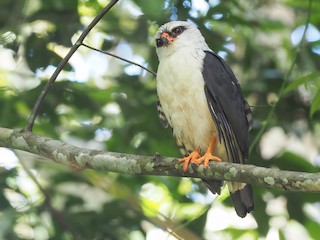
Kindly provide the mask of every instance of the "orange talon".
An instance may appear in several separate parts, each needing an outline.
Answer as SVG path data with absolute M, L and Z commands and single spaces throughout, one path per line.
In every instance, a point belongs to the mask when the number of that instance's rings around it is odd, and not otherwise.
M 201 157 L 199 151 L 199 149 L 194 150 L 192 153 L 191 152 L 189 156 L 182 158 L 178 160 L 178 163 L 184 162 L 183 168 L 182 168 L 185 173 L 188 169 L 189 163 L 195 161 L 199 158 Z
M 221 162 L 222 160 L 218 157 L 213 155 L 212 153 L 214 149 L 216 141 L 216 137 L 214 136 L 213 136 L 210 141 L 208 149 L 204 155 L 202 157 L 194 159 L 191 159 L 191 163 L 195 163 L 198 167 L 203 161 L 204 168 L 208 168 L 209 161 L 214 161 Z
M 198 167 L 203 161 L 204 168 L 208 168 L 209 161 L 214 161 L 221 162 L 222 160 L 218 157 L 215 156 L 210 153 L 212 152 L 206 152 L 205 155 L 200 158 L 192 160 L 191 159 L 191 163 L 195 163 Z

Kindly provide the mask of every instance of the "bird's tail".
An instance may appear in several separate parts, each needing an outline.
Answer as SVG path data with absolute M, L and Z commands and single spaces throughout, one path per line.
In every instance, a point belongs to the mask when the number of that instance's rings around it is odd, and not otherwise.
M 221 192 L 221 188 L 223 185 L 223 181 L 219 180 L 204 180 L 203 178 L 203 181 L 211 192 L 214 194 L 219 194 L 219 196 Z
M 237 215 L 243 218 L 244 217 L 250 212 L 252 211 L 254 207 L 253 194 L 252 188 L 250 184 L 235 182 L 228 182 L 228 186 L 230 193 L 231 198 L 233 202 Z

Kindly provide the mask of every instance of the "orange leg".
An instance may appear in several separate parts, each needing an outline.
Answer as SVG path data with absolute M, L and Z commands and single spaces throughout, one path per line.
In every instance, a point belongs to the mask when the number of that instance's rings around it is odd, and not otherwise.
M 184 162 L 183 168 L 182 168 L 185 173 L 188 169 L 188 167 L 191 160 L 191 162 L 193 161 L 197 161 L 195 160 L 201 157 L 200 153 L 200 149 L 198 148 L 192 152 L 189 156 L 182 158 L 178 160 L 178 163 Z
M 191 163 L 195 163 L 198 167 L 202 162 L 205 168 L 207 168 L 209 163 L 209 161 L 215 161 L 220 162 L 222 161 L 219 157 L 215 156 L 212 154 L 214 150 L 216 143 L 216 137 L 214 136 L 213 135 L 210 141 L 208 149 L 204 155 L 202 157 L 194 159 L 191 159 Z

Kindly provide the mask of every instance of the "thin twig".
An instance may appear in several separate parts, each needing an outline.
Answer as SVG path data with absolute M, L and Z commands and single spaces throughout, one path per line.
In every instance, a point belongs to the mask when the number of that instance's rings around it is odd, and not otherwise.
M 301 41 L 298 46 L 296 51 L 294 59 L 286 75 L 278 93 L 278 101 L 273 104 L 272 105 L 265 122 L 256 136 L 252 142 L 250 146 L 249 153 L 250 154 L 256 146 L 259 140 L 261 139 L 262 135 L 266 130 L 268 126 L 278 104 L 284 93 L 285 86 L 286 86 L 293 71 L 295 65 L 300 54 L 305 38 L 309 23 L 310 22 L 312 5 L 312 0 L 309 0 L 308 11 L 305 27 L 302 37 Z
M 84 43 L 81 43 L 81 45 L 86 47 L 92 50 L 108 55 L 118 59 L 126 62 L 137 66 L 141 68 L 154 75 L 155 76 L 157 75 L 154 71 L 150 70 L 142 65 L 141 65 L 137 63 L 126 59 L 111 53 L 95 48 L 88 45 Z
M 82 33 L 76 42 L 69 51 L 67 55 L 63 58 L 45 86 L 42 91 L 37 100 L 29 117 L 25 130 L 30 131 L 32 131 L 35 120 L 38 114 L 40 108 L 50 88 L 51 88 L 57 77 L 65 66 L 69 60 L 81 45 L 83 41 L 89 33 L 93 28 L 102 18 L 119 0 L 111 0 L 111 2 L 99 13 Z

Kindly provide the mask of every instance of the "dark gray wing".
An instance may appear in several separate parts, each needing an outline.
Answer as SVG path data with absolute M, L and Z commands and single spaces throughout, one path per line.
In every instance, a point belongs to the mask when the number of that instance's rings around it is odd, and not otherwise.
M 248 106 L 246 101 L 243 96 L 238 82 L 232 70 L 222 58 L 213 52 L 205 51 L 204 65 L 202 73 L 205 81 L 205 91 L 210 111 L 218 131 L 220 143 L 222 140 L 226 147 L 228 156 L 231 157 L 232 161 L 236 163 L 243 163 L 248 156 L 248 134 L 250 126 L 249 119 L 251 116 L 250 109 Z M 239 154 L 238 148 L 240 148 L 240 152 Z
M 158 98 L 157 104 L 157 108 L 160 121 L 161 125 L 165 128 L 167 128 L 169 125 L 169 123 L 162 109 L 162 107 L 159 99 Z
M 234 163 L 243 163 L 248 156 L 248 133 L 252 123 L 252 118 L 250 108 L 243 96 L 238 82 L 234 74 L 231 69 L 224 60 L 213 52 L 205 51 L 204 65 L 202 73 L 205 83 L 205 91 L 210 111 L 214 122 L 217 128 L 220 142 L 223 141 L 226 147 L 227 153 Z M 231 183 L 232 188 L 229 188 L 232 201 L 238 216 L 243 217 L 253 210 L 254 206 L 252 188 L 250 184 L 239 185 L 238 183 Z M 213 193 L 217 192 L 219 182 L 213 182 L 204 180 L 204 181 Z

